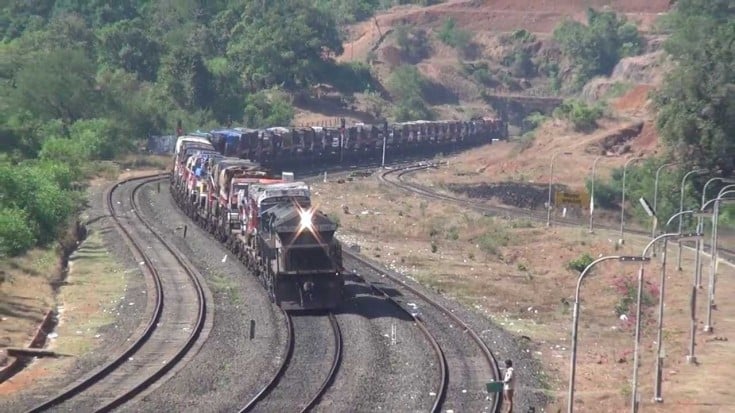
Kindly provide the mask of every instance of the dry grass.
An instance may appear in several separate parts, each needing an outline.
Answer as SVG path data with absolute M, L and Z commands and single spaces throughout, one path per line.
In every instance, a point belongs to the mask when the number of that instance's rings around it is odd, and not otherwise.
M 523 220 L 506 220 L 485 217 L 448 203 L 427 200 L 383 187 L 375 179 L 368 178 L 344 184 L 320 183 L 313 185 L 319 207 L 340 221 L 340 235 L 347 244 L 359 244 L 364 253 L 403 273 L 484 313 L 512 332 L 530 337 L 536 355 L 546 366 L 550 380 L 552 399 L 551 410 L 565 406 L 571 318 L 571 308 L 577 275 L 565 267 L 569 261 L 587 252 L 594 257 L 611 254 L 639 254 L 647 240 L 628 235 L 622 249 L 615 246 L 619 234 L 602 231 L 592 234 L 581 228 L 550 228 Z M 692 261 L 691 252 L 687 251 L 683 262 L 687 272 L 678 274 L 670 263 L 666 299 L 665 345 L 667 350 L 664 390 L 667 403 L 662 406 L 651 405 L 655 314 L 652 307 L 645 319 L 640 376 L 641 399 L 647 409 L 689 412 L 711 397 L 707 387 L 717 396 L 711 402 L 730 407 L 735 399 L 728 391 L 732 374 L 729 367 L 735 359 L 726 342 L 708 342 L 700 335 L 697 348 L 702 365 L 697 368 L 683 364 L 688 334 L 688 306 Z M 615 278 L 635 276 L 638 269 L 616 263 L 604 263 L 585 281 L 580 324 L 578 370 L 578 411 L 621 411 L 627 406 L 632 365 L 633 330 L 618 319 L 615 309 L 623 297 L 613 286 Z M 735 305 L 729 308 L 722 301 L 715 315 L 719 336 L 735 333 Z M 735 290 L 732 267 L 721 265 L 717 295 L 727 296 Z M 656 260 L 646 267 L 646 279 L 657 284 L 660 262 Z M 699 314 L 704 311 L 700 292 Z
M 73 363 L 74 358 L 94 349 L 97 343 L 102 337 L 101 329 L 115 321 L 117 314 L 117 307 L 125 293 L 125 271 L 110 256 L 102 241 L 101 234 L 92 231 L 88 237 L 70 258 L 67 283 L 60 288 L 57 297 L 60 321 L 55 331 L 58 335 L 47 344 L 47 348 L 74 357 L 54 359 L 40 359 L 8 381 L 0 384 L 0 394 L 7 394 L 30 386 L 49 375 L 54 375 L 69 368 Z M 32 283 L 25 279 L 21 285 L 26 294 L 31 291 L 37 295 L 46 291 L 44 298 L 49 305 L 38 307 L 47 309 L 54 305 L 54 299 L 46 280 Z M 40 321 L 40 315 L 31 326 L 21 326 L 17 317 L 11 319 L 17 328 L 27 332 L 34 331 Z M 18 341 L 12 345 L 23 346 L 28 343 Z M 14 297 L 20 297 L 20 293 L 16 292 Z
M 0 273 L 2 277 L 0 284 L 0 347 L 11 346 L 23 346 L 27 345 L 46 312 L 54 306 L 54 298 L 50 282 L 58 278 L 60 273 L 59 256 L 54 247 L 33 249 L 21 256 L 0 260 Z

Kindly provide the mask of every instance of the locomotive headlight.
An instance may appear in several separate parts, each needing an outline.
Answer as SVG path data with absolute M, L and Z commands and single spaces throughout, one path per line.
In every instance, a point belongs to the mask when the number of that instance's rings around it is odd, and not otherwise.
M 313 224 L 312 220 L 313 212 L 310 208 L 306 210 L 301 210 L 299 211 L 300 219 L 300 229 L 302 230 L 307 229 L 311 231 L 313 228 Z

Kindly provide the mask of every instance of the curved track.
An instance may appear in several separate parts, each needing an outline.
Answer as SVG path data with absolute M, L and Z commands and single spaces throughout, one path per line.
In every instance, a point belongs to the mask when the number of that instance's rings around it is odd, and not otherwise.
M 453 196 L 435 192 L 431 189 L 415 183 L 406 182 L 403 177 L 416 171 L 428 169 L 432 165 L 420 164 L 421 165 L 400 166 L 394 169 L 379 173 L 379 181 L 398 189 L 423 196 L 427 198 L 452 202 L 479 212 L 492 214 L 526 218 L 541 222 L 546 222 L 546 213 L 507 206 L 494 206 Z M 572 219 L 555 217 L 552 221 L 556 224 L 571 227 L 584 227 L 588 225 Z M 724 248 L 718 245 L 718 252 L 722 258 L 726 258 L 730 261 L 735 261 L 735 250 Z M 596 223 L 595 228 L 617 231 L 620 227 L 602 223 Z M 625 229 L 627 233 L 635 234 L 650 237 L 650 232 L 636 229 Z M 702 247 L 707 250 L 710 246 L 705 242 Z M 389 175 L 395 175 L 397 180 L 389 179 Z
M 457 324 L 465 334 L 469 336 L 474 346 L 474 353 L 481 353 L 481 359 L 477 360 L 489 370 L 490 376 L 482 376 L 484 380 L 500 380 L 500 371 L 496 360 L 492 353 L 476 332 L 465 322 L 450 310 L 440 303 L 373 262 L 360 255 L 345 249 L 342 253 L 364 266 L 397 284 L 431 306 L 442 316 Z M 419 326 L 432 343 L 440 360 L 441 378 L 442 387 L 438 393 L 432 412 L 441 411 L 445 404 L 450 383 L 454 384 L 464 380 L 460 378 L 465 372 L 460 371 L 462 367 L 457 365 L 448 364 L 446 356 L 438 342 L 429 330 L 437 329 L 441 327 L 432 324 L 430 328 L 426 327 L 423 321 L 415 314 L 407 310 L 384 291 L 370 282 L 365 280 L 371 287 L 377 290 L 410 314 L 417 322 Z M 493 397 L 492 412 L 500 412 L 502 400 L 500 397 Z M 456 405 L 462 404 L 456 396 L 450 398 L 449 403 Z M 459 354 L 452 354 L 460 359 L 466 356 Z M 461 383 L 466 384 L 482 385 L 482 383 Z M 456 364 L 455 356 L 450 360 Z M 454 374 L 450 374 L 453 370 Z
M 130 400 L 164 376 L 189 352 L 200 337 L 205 325 L 207 310 L 206 295 L 199 275 L 191 265 L 142 218 L 138 211 L 135 196 L 137 190 L 148 182 L 160 179 L 162 175 L 156 175 L 119 181 L 106 193 L 106 205 L 118 229 L 127 240 L 136 257 L 150 274 L 154 288 L 153 309 L 150 319 L 142 332 L 124 352 L 59 394 L 30 410 L 32 412 L 41 412 L 66 402 L 69 409 L 102 412 L 111 410 Z M 132 181 L 138 181 L 129 198 L 135 218 L 131 220 L 126 211 L 116 211 L 113 200 L 113 191 Z M 151 248 L 151 233 L 157 241 L 159 248 Z
M 319 351 L 309 351 L 312 344 L 319 344 L 318 350 L 326 350 L 329 346 L 329 341 L 318 333 L 322 330 L 318 325 L 326 318 L 319 314 L 293 315 L 285 311 L 288 328 L 288 337 L 286 354 L 276 374 L 261 391 L 248 402 L 240 411 L 241 413 L 255 411 L 286 411 L 294 409 L 294 396 L 298 397 L 303 395 L 309 398 L 304 404 L 297 407 L 297 411 L 306 412 L 317 406 L 323 395 L 331 385 L 335 378 L 342 360 L 342 337 L 340 327 L 334 314 L 329 313 L 328 319 L 332 332 L 332 361 L 328 366 L 324 362 L 324 354 Z M 326 370 L 325 377 L 321 384 L 317 381 L 312 381 L 305 378 L 303 373 L 314 370 Z

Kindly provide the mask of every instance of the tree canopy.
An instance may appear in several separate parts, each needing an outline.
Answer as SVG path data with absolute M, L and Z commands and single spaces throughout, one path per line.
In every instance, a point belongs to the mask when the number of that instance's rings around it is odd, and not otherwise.
M 668 75 L 661 90 L 656 94 L 656 102 L 659 110 L 657 125 L 666 143 L 687 166 L 700 165 L 713 171 L 720 170 L 726 176 L 735 172 L 735 48 L 735 5 L 732 1 L 720 0 L 680 0 L 677 5 L 677 11 L 671 15 L 668 23 L 673 32 L 665 44 L 665 49 L 675 62 L 674 68 Z

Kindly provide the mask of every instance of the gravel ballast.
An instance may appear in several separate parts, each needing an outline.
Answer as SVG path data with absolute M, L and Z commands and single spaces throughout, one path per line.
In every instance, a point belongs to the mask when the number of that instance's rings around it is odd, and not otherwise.
M 88 351 L 78 355 L 71 368 L 61 374 L 34 379 L 34 386 L 13 396 L 4 396 L 0 401 L 0 411 L 25 411 L 59 393 L 64 389 L 123 351 L 127 344 L 127 340 L 143 323 L 147 322 L 145 311 L 148 298 L 145 275 L 129 250 L 128 245 L 115 226 L 106 205 L 105 192 L 109 185 L 92 185 L 87 191 L 88 209 L 84 212 L 87 232 L 97 231 L 102 234 L 107 251 L 125 271 L 125 290 L 121 292 L 120 301 L 116 309 L 116 319 L 114 323 L 102 327 L 95 333 L 100 335 L 96 346 Z M 52 360 L 41 360 L 34 362 L 41 366 L 55 362 Z M 118 199 L 129 194 L 117 194 L 114 199 Z M 62 313 L 60 322 L 64 321 Z
M 125 406 L 124 411 L 230 411 L 239 409 L 263 387 L 277 370 L 285 345 L 285 321 L 277 308 L 273 307 L 257 279 L 247 274 L 243 266 L 223 247 L 178 210 L 169 194 L 167 182 L 162 180 L 158 194 L 156 184 L 149 184 L 139 191 L 139 206 L 143 215 L 197 267 L 211 289 L 214 301 L 214 325 L 207 340 L 197 355 L 171 379 L 138 402 Z M 255 338 L 250 340 L 250 320 L 255 320 Z M 186 238 L 182 237 L 185 224 L 187 228 Z
M 431 372 L 438 371 L 437 362 L 428 342 L 407 314 L 381 296 L 377 296 L 362 282 L 348 278 L 346 288 L 349 297 L 340 308 L 337 315 L 343 335 L 343 362 L 333 386 L 328 390 L 315 411 L 427 411 L 435 398 L 430 394 L 437 389 L 439 377 Z M 392 332 L 395 327 L 395 342 Z
M 531 407 L 540 412 L 547 403 L 547 399 L 542 389 L 546 388 L 541 362 L 533 358 L 529 342 L 503 329 L 485 316 L 469 309 L 455 300 L 428 289 L 411 279 L 397 272 L 385 269 L 385 272 L 395 276 L 420 291 L 448 309 L 462 320 L 480 336 L 495 357 L 501 369 L 501 375 L 504 371 L 504 360 L 512 359 L 516 378 L 516 389 L 514 397 L 514 411 L 528 411 Z M 373 270 L 365 270 L 363 274 L 369 282 L 379 282 L 395 289 L 408 297 L 414 295 L 386 277 L 377 278 Z M 460 389 L 468 392 L 462 396 L 473 408 L 476 404 L 485 405 L 482 401 L 482 395 L 485 390 L 484 387 L 479 389 Z M 419 304 L 422 313 L 429 313 L 438 311 L 417 297 L 415 304 Z M 456 329 L 455 340 L 470 340 L 469 336 L 459 339 L 460 331 Z M 345 263 L 360 267 L 360 264 L 353 260 L 347 259 Z M 462 363 L 467 361 L 447 359 L 448 363 L 458 362 Z M 451 331 L 452 327 L 442 327 Z M 488 383 L 493 378 L 487 377 Z M 451 392 L 457 390 L 450 387 Z M 438 314 L 436 317 L 445 318 Z M 438 318 L 435 322 L 441 322 Z

